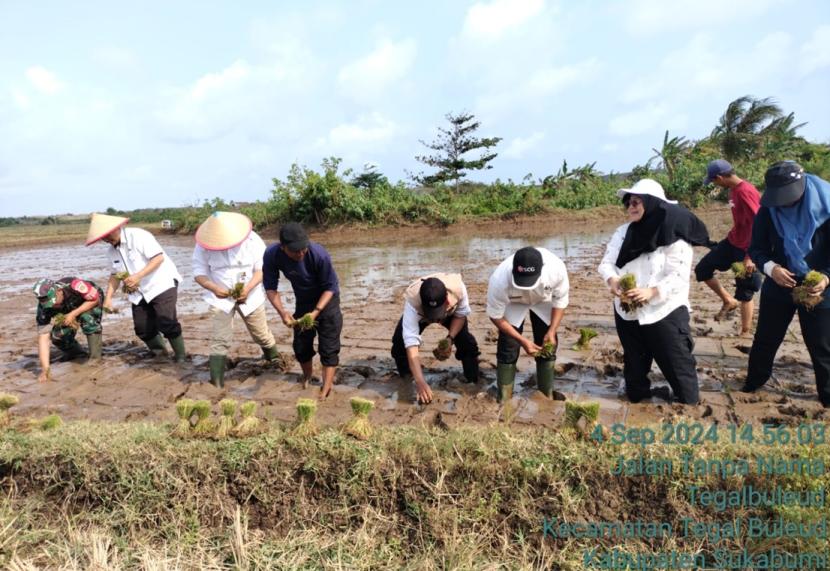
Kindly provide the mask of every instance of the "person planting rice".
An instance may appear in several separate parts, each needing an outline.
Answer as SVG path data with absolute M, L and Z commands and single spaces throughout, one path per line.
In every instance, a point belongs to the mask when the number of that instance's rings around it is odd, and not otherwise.
M 112 296 L 120 284 L 129 297 L 135 333 L 154 353 L 167 354 L 163 336 L 168 340 L 174 352 L 175 361 L 181 363 L 186 359 L 185 346 L 176 310 L 178 286 L 182 279 L 175 265 L 151 233 L 143 229 L 126 227 L 129 218 L 93 213 L 86 242 L 87 247 L 99 240 L 108 244 L 107 252 L 110 274 L 102 309 L 112 313 Z M 124 272 L 128 274 L 122 281 L 117 277 Z
M 320 395 L 324 398 L 329 395 L 333 387 L 336 368 L 339 363 L 340 339 L 343 322 L 339 298 L 339 283 L 329 253 L 319 244 L 310 241 L 303 227 L 299 223 L 289 222 L 280 229 L 279 242 L 268 247 L 265 252 L 263 262 L 263 279 L 266 295 L 285 325 L 294 329 L 293 346 L 295 357 L 301 366 L 304 384 L 311 380 L 313 371 L 312 360 L 315 354 L 314 339 L 318 336 L 318 348 L 323 370 L 323 382 Z M 296 300 L 295 311 L 293 315 L 284 308 L 278 288 L 280 270 L 291 284 Z M 307 316 L 318 324 L 309 329 L 294 328 L 295 321 Z
M 251 337 L 260 347 L 265 359 L 273 361 L 280 357 L 276 342 L 267 322 L 265 293 L 262 284 L 263 273 L 262 269 L 265 244 L 253 229 L 250 219 L 243 214 L 230 212 L 214 212 L 196 231 L 196 244 L 192 257 L 195 280 L 205 291 L 204 300 L 208 304 L 212 325 L 209 365 L 211 384 L 223 388 L 227 357 L 232 339 L 234 318 L 237 314 L 244 323 Z
M 803 339 L 809 353 L 815 374 L 818 398 L 824 407 L 830 407 L 830 291 L 828 287 L 830 271 L 830 183 L 812 174 L 806 174 L 800 165 L 790 160 L 773 164 L 765 173 L 765 191 L 761 199 L 761 207 L 755 220 L 749 252 L 754 263 L 770 278 L 765 280 L 761 292 L 758 324 L 750 352 L 744 392 L 752 392 L 763 386 L 771 376 L 776 353 L 783 340 L 794 315 L 797 310 Z M 794 294 L 802 301 L 797 304 Z
M 478 357 L 480 353 L 476 339 L 469 331 L 467 319 L 470 309 L 466 287 L 460 274 L 436 273 L 416 280 L 409 285 L 404 294 L 404 309 L 393 334 L 391 354 L 395 362 L 400 376 L 412 375 L 419 403 L 427 404 L 432 401 L 432 392 L 424 377 L 420 362 L 419 351 L 422 341 L 420 336 L 431 323 L 438 323 L 447 330 L 447 335 L 436 348 L 435 355 L 440 361 L 447 358 L 452 354 L 452 345 L 456 346 L 456 357 L 462 364 L 464 377 L 468 383 L 478 382 L 479 372 Z
M 753 185 L 737 176 L 731 164 L 721 158 L 709 163 L 704 184 L 712 184 L 729 190 L 729 203 L 732 215 L 733 225 L 726 238 L 720 242 L 698 262 L 695 268 L 695 275 L 698 282 L 705 282 L 708 287 L 717 294 L 723 305 L 714 320 L 721 321 L 740 306 L 741 322 L 739 336 L 750 336 L 754 309 L 754 295 L 761 289 L 762 277 L 747 252 L 752 234 L 753 221 L 760 206 L 760 195 Z M 733 263 L 741 263 L 745 270 L 741 277 L 736 276 L 734 297 L 727 292 L 714 275 L 715 270 L 724 271 L 729 270 Z
M 499 331 L 497 343 L 497 370 L 498 400 L 504 402 L 509 401 L 512 396 L 520 347 L 528 354 L 535 357 L 538 389 L 549 398 L 553 395 L 554 362 L 558 341 L 557 332 L 569 300 L 569 281 L 565 265 L 556 255 L 545 248 L 523 247 L 503 261 L 490 276 L 487 295 L 487 314 Z M 522 334 L 525 320 L 529 312 L 534 341 L 527 340 Z M 546 343 L 552 345 L 550 352 L 540 355 Z
M 36 321 L 38 328 L 38 352 L 41 369 L 38 381 L 43 382 L 50 380 L 50 342 L 66 354 L 69 359 L 84 353 L 76 338 L 79 328 L 87 337 L 90 360 L 100 359 L 102 355 L 102 323 L 104 295 L 102 289 L 92 282 L 73 277 L 66 277 L 56 282 L 45 278 L 38 281 L 32 289 L 39 302 L 36 309 Z
M 692 245 L 704 246 L 709 244 L 708 231 L 702 221 L 686 209 L 667 199 L 661 185 L 652 179 L 642 179 L 630 188 L 616 191 L 627 210 L 629 222 L 620 226 L 612 236 L 598 270 L 613 296 L 616 329 L 623 348 L 625 388 L 629 400 L 636 403 L 653 396 L 648 376 L 653 360 L 657 363 L 671 387 L 674 399 L 687 404 L 697 404 L 699 396 L 698 380 L 689 323 L 689 285 L 693 255 Z M 623 291 L 620 280 L 627 274 L 633 275 L 638 287 Z M 622 303 L 631 304 L 626 312 Z

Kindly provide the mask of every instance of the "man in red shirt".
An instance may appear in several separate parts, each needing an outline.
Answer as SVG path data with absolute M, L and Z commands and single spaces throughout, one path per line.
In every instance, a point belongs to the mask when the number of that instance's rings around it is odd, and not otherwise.
M 729 190 L 729 200 L 733 221 L 733 225 L 726 238 L 720 242 L 700 260 L 695 269 L 696 279 L 704 282 L 722 299 L 723 305 L 715 319 L 719 321 L 725 318 L 740 306 L 741 314 L 741 336 L 750 336 L 754 309 L 753 296 L 761 288 L 762 278 L 747 252 L 751 239 L 753 220 L 760 206 L 760 195 L 754 186 L 736 175 L 732 166 L 726 160 L 718 159 L 709 163 L 704 184 L 713 184 Z M 728 293 L 714 276 L 715 270 L 722 271 L 729 270 L 733 262 L 743 262 L 749 276 L 745 278 L 736 278 L 736 289 L 734 297 Z

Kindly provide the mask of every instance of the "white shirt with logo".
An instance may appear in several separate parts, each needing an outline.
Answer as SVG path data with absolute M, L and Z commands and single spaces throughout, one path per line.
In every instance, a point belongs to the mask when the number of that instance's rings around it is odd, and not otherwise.
M 262 270 L 263 258 L 266 247 L 262 239 L 253 230 L 246 240 L 238 246 L 225 250 L 208 250 L 197 244 L 192 255 L 194 276 L 205 276 L 218 285 L 231 290 L 237 282 L 246 283 L 252 279 L 254 273 Z M 243 316 L 248 316 L 265 302 L 265 293 L 261 283 L 249 292 L 247 299 L 243 304 L 237 304 L 233 298 L 218 298 L 212 291 L 204 290 L 204 301 L 227 314 L 238 307 Z
M 598 268 L 599 273 L 606 284 L 610 277 L 620 277 L 628 273 L 634 274 L 638 288 L 656 287 L 659 293 L 642 307 L 626 312 L 621 309 L 619 297 L 614 298 L 615 312 L 626 321 L 638 321 L 642 326 L 658 322 L 680 306 L 690 307 L 689 294 L 693 255 L 693 247 L 681 239 L 668 246 L 661 246 L 652 252 L 643 254 L 625 264 L 621 269 L 615 265 L 630 222 L 618 227 L 607 247 L 606 252 Z
M 556 255 L 544 248 L 536 248 L 541 253 L 543 264 L 540 278 L 533 289 L 527 290 L 516 288 L 513 284 L 513 255 L 502 261 L 490 277 L 487 295 L 487 315 L 493 319 L 505 318 L 512 326 L 519 328 L 527 317 L 528 311 L 532 311 L 546 324 L 550 325 L 551 310 L 555 308 L 562 309 L 567 308 L 569 301 L 569 281 L 565 265 Z
M 404 344 L 405 348 L 422 345 L 422 340 L 420 333 L 420 322 L 423 317 L 418 312 L 416 308 L 410 303 L 407 300 L 404 304 L 404 309 L 402 319 L 402 328 Z M 466 286 L 462 283 L 461 287 L 462 291 L 462 295 L 453 314 L 454 317 L 465 317 L 471 314 L 471 310 L 469 304 Z
M 111 245 L 107 245 L 107 254 L 110 265 L 110 272 L 114 275 L 125 271 L 132 275 L 142 270 L 154 256 L 161 254 L 164 258 L 162 264 L 153 272 L 143 278 L 140 282 L 137 291 L 127 295 L 131 304 L 138 305 L 143 299 L 149 302 L 165 291 L 175 286 L 182 278 L 172 260 L 165 252 L 154 236 L 148 231 L 138 228 L 131 228 L 123 227 L 121 231 L 120 245 L 116 248 Z

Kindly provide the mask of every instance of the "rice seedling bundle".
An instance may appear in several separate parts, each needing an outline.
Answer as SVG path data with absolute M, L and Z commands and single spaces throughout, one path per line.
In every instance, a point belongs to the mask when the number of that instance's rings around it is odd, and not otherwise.
M 578 439 L 589 439 L 591 434 L 599 424 L 598 421 L 600 406 L 599 402 L 589 402 L 579 403 L 570 401 L 566 401 L 565 406 L 565 427 L 572 430 Z M 603 441 L 607 432 L 606 428 L 602 426 Z
M 0 394 L 0 427 L 3 427 L 9 424 L 9 409 L 18 404 L 20 399 L 17 396 L 3 393 L 4 394 Z
M 191 399 L 185 399 L 181 399 L 176 402 L 176 410 L 179 417 L 179 420 L 176 426 L 171 433 L 172 436 L 180 438 L 187 438 L 191 433 L 191 425 L 190 418 L 194 411 L 195 402 Z
M 61 327 L 67 326 L 66 323 L 66 315 L 62 313 L 59 313 L 54 316 L 54 322 L 56 326 Z M 78 329 L 78 324 L 75 320 L 70 327 L 74 329 Z
M 805 277 L 801 286 L 793 287 L 792 296 L 794 302 L 805 307 L 809 310 L 811 310 L 822 301 L 823 297 L 820 295 L 812 295 L 807 290 L 820 284 L 823 278 L 823 274 L 812 269 Z
M 234 426 L 234 422 L 237 406 L 237 402 L 232 399 L 224 399 L 219 402 L 219 404 L 222 416 L 219 421 L 218 427 L 216 431 L 216 436 L 219 438 L 227 438 L 231 433 Z
M 244 283 L 237 282 L 229 291 L 229 296 L 233 299 L 238 300 L 242 295 L 244 287 Z
M 627 273 L 620 278 L 619 287 L 624 294 L 631 290 L 637 288 L 636 279 L 633 274 Z M 620 304 L 622 310 L 628 313 L 645 305 L 641 302 L 637 301 L 631 301 L 624 299 L 624 295 L 622 296 Z
M 746 279 L 751 277 L 751 273 L 747 271 L 745 264 L 742 262 L 735 262 L 731 264 L 731 269 L 736 279 Z
M 317 326 L 317 322 L 309 312 L 293 322 L 293 327 L 301 332 L 305 331 L 309 331 L 313 329 Z
M 556 350 L 556 345 L 552 342 L 548 341 L 543 344 L 542 348 L 536 355 L 537 358 L 546 359 L 550 359 L 554 357 Z
M 210 436 L 216 431 L 216 423 L 210 418 L 211 412 L 211 406 L 209 401 L 203 400 L 199 400 L 194 403 L 194 412 L 197 417 L 197 421 L 192 430 L 192 435 L 203 437 Z
M 317 404 L 315 400 L 306 398 L 302 398 L 297 400 L 297 422 L 293 429 L 293 433 L 298 436 L 309 437 L 316 435 L 318 432 L 318 428 L 314 420 L 314 418 L 317 408 Z
M 128 294 L 137 291 L 138 287 L 129 287 L 125 284 L 123 282 L 126 278 L 130 276 L 129 272 L 124 271 L 124 272 L 115 273 L 114 277 L 118 280 L 122 282 L 122 288 L 122 292 Z
M 248 401 L 250 402 L 243 403 L 240 407 L 241 420 L 234 429 L 234 433 L 236 436 L 243 437 L 252 435 L 258 432 L 261 427 L 261 420 L 255 416 L 257 403 L 253 401 Z
M 442 338 L 439 342 L 433 351 L 434 357 L 440 361 L 444 361 L 450 357 L 452 352 L 452 344 L 449 338 Z
M 54 414 L 48 416 L 37 422 L 37 426 L 40 430 L 47 431 L 55 429 L 61 426 L 63 422 L 59 415 Z
M 350 403 L 353 413 L 353 417 L 347 422 L 343 428 L 343 432 L 360 440 L 367 440 L 372 434 L 372 428 L 370 424 L 368 416 L 370 412 L 374 407 L 374 402 L 360 397 L 354 397 L 350 399 Z
M 598 335 L 597 331 L 591 328 L 579 328 L 580 336 L 578 341 L 575 346 L 576 349 L 581 350 L 587 350 L 590 346 L 590 341 Z

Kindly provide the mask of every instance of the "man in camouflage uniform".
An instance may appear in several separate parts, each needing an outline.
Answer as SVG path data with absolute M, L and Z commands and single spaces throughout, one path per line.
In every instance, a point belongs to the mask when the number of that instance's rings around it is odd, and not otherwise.
M 75 337 L 79 328 L 87 336 L 90 360 L 100 359 L 102 352 L 101 324 L 104 294 L 101 288 L 92 282 L 72 277 L 67 277 L 56 282 L 45 278 L 38 281 L 33 288 L 33 293 L 38 299 L 36 318 L 38 329 L 38 352 L 42 371 L 38 378 L 41 383 L 49 379 L 50 358 L 49 341 L 71 358 L 84 353 Z

